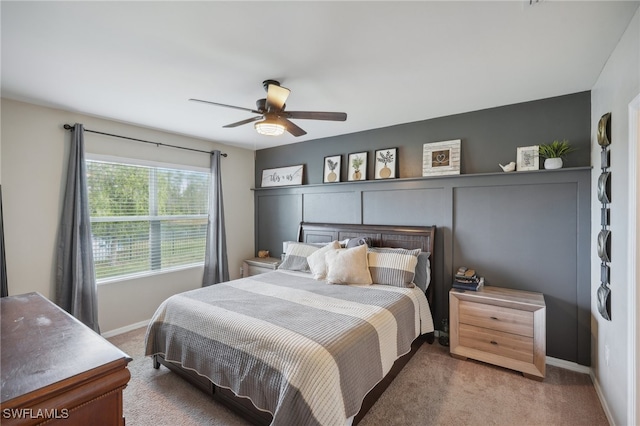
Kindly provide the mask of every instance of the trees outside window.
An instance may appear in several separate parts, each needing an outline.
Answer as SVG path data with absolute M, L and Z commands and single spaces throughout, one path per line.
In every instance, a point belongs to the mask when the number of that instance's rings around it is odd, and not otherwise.
M 98 282 L 125 276 L 152 273 L 169 269 L 203 263 L 204 259 L 208 209 L 209 173 L 196 171 L 93 160 L 87 160 L 87 178 L 95 269 Z

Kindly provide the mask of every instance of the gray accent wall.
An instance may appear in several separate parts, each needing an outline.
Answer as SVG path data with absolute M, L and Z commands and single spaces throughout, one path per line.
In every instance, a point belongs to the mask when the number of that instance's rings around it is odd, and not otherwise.
M 316 222 L 437 226 L 432 283 L 435 291 L 434 318 L 437 328 L 441 328 L 441 320 L 448 317 L 448 294 L 455 269 L 462 265 L 475 268 L 488 285 L 543 292 L 547 307 L 547 356 L 590 366 L 590 148 L 590 95 L 586 92 L 576 94 L 331 138 L 258 151 L 256 155 L 256 183 L 263 169 L 305 163 L 303 186 L 255 189 L 256 223 L 256 250 L 269 250 L 275 257 L 281 254 L 283 240 L 296 240 L 299 221 Z M 399 147 L 399 179 L 322 184 L 322 164 L 324 156 L 343 154 L 343 164 L 349 152 L 369 151 L 369 176 L 371 180 L 373 150 L 385 147 Z M 502 173 L 496 163 L 515 161 L 516 147 L 548 142 L 565 137 L 580 149 L 569 157 L 565 169 Z M 462 138 L 462 175 L 421 178 L 422 143 Z

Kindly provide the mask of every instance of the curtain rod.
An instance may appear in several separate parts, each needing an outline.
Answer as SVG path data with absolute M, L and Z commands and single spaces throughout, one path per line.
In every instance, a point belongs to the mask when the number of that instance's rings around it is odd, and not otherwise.
M 86 129 L 85 127 L 84 131 L 87 132 L 99 134 L 114 137 L 145 143 L 153 144 L 157 146 L 162 146 L 180 149 L 198 152 L 209 154 L 212 154 L 212 151 L 207 151 L 185 147 L 156 142 L 139 139 L 123 136 L 108 133 L 92 130 Z M 64 124 L 64 129 L 72 131 L 74 130 L 74 126 L 68 124 Z M 227 157 L 227 153 L 221 153 L 222 157 Z

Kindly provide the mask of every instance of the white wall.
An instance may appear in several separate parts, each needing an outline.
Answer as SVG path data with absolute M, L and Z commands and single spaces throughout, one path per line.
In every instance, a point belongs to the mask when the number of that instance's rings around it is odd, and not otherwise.
M 70 133 L 62 128 L 63 124 L 83 123 L 86 128 L 136 138 L 210 151 L 216 148 L 229 154 L 222 160 L 223 185 L 229 266 L 231 279 L 238 278 L 243 259 L 254 256 L 254 205 L 252 189 L 254 182 L 254 152 L 211 142 L 153 130 L 56 109 L 47 108 L 2 98 L 1 109 L 1 131 L 2 149 L 1 166 L 8 283 L 10 295 L 36 291 L 54 300 L 57 231 L 60 218 Z M 99 311 L 99 324 L 103 333 L 149 319 L 161 301 L 173 294 L 201 286 L 202 267 L 103 285 L 98 287 Z M 210 155 L 134 142 L 85 132 L 86 152 L 147 159 L 164 162 L 209 167 Z
M 628 234 L 628 222 L 631 209 L 636 207 L 629 204 L 627 196 L 631 182 L 628 159 L 630 143 L 629 136 L 628 108 L 630 103 L 640 92 L 640 10 L 637 10 L 625 33 L 607 62 L 592 90 L 592 162 L 594 168 L 592 174 L 592 269 L 592 363 L 595 379 L 613 423 L 617 425 L 628 425 L 636 419 L 629 419 L 629 407 L 636 402 L 630 400 L 629 383 L 633 371 L 630 367 L 636 361 L 630 358 L 632 353 L 628 339 L 629 328 L 628 319 L 631 310 L 636 309 L 635 300 L 630 297 L 630 284 L 627 276 L 629 265 L 627 255 L 628 239 L 635 237 Z M 610 205 L 611 253 L 610 276 L 612 321 L 605 320 L 598 314 L 596 292 L 600 284 L 600 261 L 597 255 L 595 242 L 600 228 L 600 204 L 595 194 L 600 168 L 600 147 L 597 143 L 596 130 L 600 116 L 611 111 L 611 156 L 610 161 L 612 201 Z

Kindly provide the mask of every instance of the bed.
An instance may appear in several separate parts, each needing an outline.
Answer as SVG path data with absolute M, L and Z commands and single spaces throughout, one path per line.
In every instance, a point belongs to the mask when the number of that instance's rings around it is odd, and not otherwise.
M 172 296 L 158 308 L 148 327 L 146 337 L 146 355 L 152 356 L 155 369 L 163 364 L 255 424 L 289 425 L 294 424 L 357 424 L 423 342 L 432 343 L 434 330 L 430 307 L 433 281 L 429 285 L 436 227 L 353 225 L 300 223 L 298 239 L 278 270 Z M 360 282 L 362 252 L 367 260 L 366 268 L 374 283 Z M 423 281 L 414 272 L 425 267 L 426 284 L 414 286 L 413 281 Z M 318 263 L 325 263 L 322 276 L 318 276 Z M 297 269 L 296 265 L 311 265 L 310 271 Z M 393 259 L 393 268 L 389 266 L 388 259 Z M 340 249 L 340 242 L 350 247 Z M 308 254 L 296 250 L 309 250 Z

